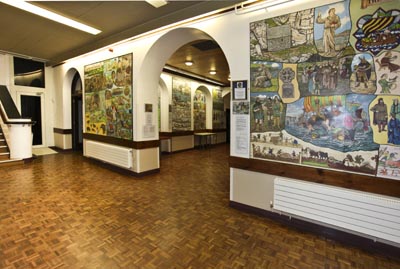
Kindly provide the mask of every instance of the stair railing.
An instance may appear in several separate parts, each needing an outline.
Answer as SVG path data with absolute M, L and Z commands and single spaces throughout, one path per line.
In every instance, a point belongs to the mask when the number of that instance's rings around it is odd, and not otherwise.
M 22 118 L 6 86 L 0 84 L 0 107 L 1 125 L 3 130 L 4 136 L 8 145 L 10 152 L 10 159 L 27 159 L 32 157 L 32 128 L 31 126 L 35 123 L 30 119 Z

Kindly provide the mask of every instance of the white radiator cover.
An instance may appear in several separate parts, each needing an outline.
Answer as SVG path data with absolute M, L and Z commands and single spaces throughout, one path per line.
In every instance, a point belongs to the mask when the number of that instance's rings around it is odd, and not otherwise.
M 397 243 L 400 243 L 400 199 L 391 198 L 378 195 L 319 184 L 283 178 L 274 178 L 274 196 L 273 207 L 277 210 L 309 219 L 314 220 L 361 233 L 378 240 L 378 238 Z
M 85 146 L 85 156 L 94 158 L 114 165 L 129 169 L 132 168 L 132 149 L 108 144 L 101 143 L 93 141 L 86 141 Z

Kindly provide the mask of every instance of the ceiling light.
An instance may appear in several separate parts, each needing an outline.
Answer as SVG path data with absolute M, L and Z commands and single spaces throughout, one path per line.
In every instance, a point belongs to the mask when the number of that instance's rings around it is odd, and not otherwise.
M 214 70 L 210 70 L 209 73 L 211 75 L 215 75 L 217 72 Z
M 145 1 L 153 6 L 153 7 L 158 8 L 167 4 L 168 2 L 165 0 L 145 0 Z
M 0 2 L 10 5 L 28 12 L 41 16 L 46 18 L 63 24 L 88 33 L 95 35 L 99 34 L 102 31 L 89 26 L 73 20 L 63 16 L 42 8 L 31 4 L 21 0 L 1 0 Z
M 243 2 L 235 5 L 235 14 L 239 15 L 244 14 L 251 12 L 256 11 L 263 9 L 268 12 L 268 8 L 276 6 L 286 4 L 284 3 L 295 1 L 293 0 L 275 0 L 263 1 L 259 2 L 259 1 L 250 0 L 245 2 Z
M 187 60 L 186 62 L 185 60 L 185 65 L 188 66 L 192 66 L 193 65 L 193 61 Z

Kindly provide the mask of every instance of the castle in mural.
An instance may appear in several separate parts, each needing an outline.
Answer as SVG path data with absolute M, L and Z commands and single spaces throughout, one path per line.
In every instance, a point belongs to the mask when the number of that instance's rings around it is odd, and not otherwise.
M 250 91 L 251 133 L 250 138 L 252 158 L 291 163 L 301 165 L 400 179 L 400 104 L 400 55 L 398 46 L 400 39 L 400 11 L 393 8 L 398 1 L 385 1 L 386 10 L 369 3 L 352 3 L 349 0 L 250 23 L 250 50 L 251 72 Z

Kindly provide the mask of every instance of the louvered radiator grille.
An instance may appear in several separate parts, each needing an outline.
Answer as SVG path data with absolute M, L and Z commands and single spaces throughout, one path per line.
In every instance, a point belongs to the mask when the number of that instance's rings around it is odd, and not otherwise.
M 122 147 L 118 146 L 101 143 L 96 142 L 92 141 L 86 141 L 85 146 L 85 156 L 90 157 L 112 164 L 122 167 L 127 168 L 132 168 L 132 149 Z
M 386 197 L 340 188 L 325 185 L 282 178 L 275 178 L 274 183 L 274 209 L 284 212 L 351 230 L 377 238 L 379 238 L 397 243 L 400 243 L 400 199 Z

